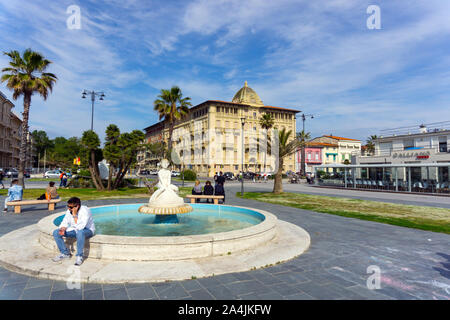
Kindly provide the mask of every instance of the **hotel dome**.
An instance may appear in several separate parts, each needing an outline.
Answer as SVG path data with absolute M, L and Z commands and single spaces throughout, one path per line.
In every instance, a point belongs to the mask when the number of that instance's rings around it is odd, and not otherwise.
M 263 102 L 255 91 L 247 85 L 247 81 L 245 81 L 244 87 L 241 88 L 234 96 L 232 100 L 233 103 L 250 104 L 248 105 L 259 106 L 264 106 Z

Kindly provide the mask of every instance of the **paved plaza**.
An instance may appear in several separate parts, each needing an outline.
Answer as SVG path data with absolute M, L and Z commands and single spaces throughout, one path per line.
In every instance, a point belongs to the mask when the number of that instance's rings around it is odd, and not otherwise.
M 241 186 L 236 183 L 226 184 L 227 204 L 266 210 L 274 214 L 280 219 L 300 226 L 310 233 L 311 245 L 305 253 L 290 261 L 273 266 L 245 272 L 227 274 L 181 281 L 139 284 L 82 284 L 80 289 L 68 289 L 67 282 L 39 279 L 11 272 L 0 267 L 0 299 L 42 299 L 46 300 L 75 299 L 185 299 L 189 300 L 212 299 L 289 299 L 380 299 L 384 300 L 399 299 L 450 299 L 450 235 L 443 234 L 342 217 L 249 200 L 238 199 L 235 195 Z M 10 213 L 0 215 L 0 236 L 17 229 L 37 222 L 50 213 L 41 206 L 24 208 L 21 215 Z M 89 206 L 130 203 L 145 203 L 148 199 L 111 199 L 84 202 Z M 377 266 L 381 272 L 380 289 L 368 290 L 367 281 L 372 274 L 368 272 L 368 266 Z M 392 202 L 420 204 L 421 199 L 412 195 L 394 195 Z M 246 191 L 268 191 L 273 184 L 269 183 L 265 186 L 261 184 L 246 184 Z M 329 189 L 311 188 L 307 186 L 285 184 L 285 192 L 295 188 L 307 188 L 313 192 L 324 190 L 330 193 Z M 378 193 L 364 192 L 368 198 L 377 194 L 379 198 L 388 197 Z M 441 206 L 446 207 L 447 198 L 441 198 Z M 431 201 L 423 201 L 423 205 L 437 205 Z M 56 209 L 64 210 L 61 202 Z

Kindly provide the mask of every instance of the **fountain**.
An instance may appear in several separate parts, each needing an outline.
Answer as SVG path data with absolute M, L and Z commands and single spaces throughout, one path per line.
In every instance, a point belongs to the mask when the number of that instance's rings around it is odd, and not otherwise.
M 309 234 L 300 227 L 278 219 L 272 213 L 259 209 L 227 205 L 201 204 L 187 204 L 178 194 L 178 188 L 171 184 L 171 173 L 167 168 L 169 164 L 165 159 L 161 161 L 161 169 L 158 173 L 158 188 L 152 195 L 146 205 L 135 203 L 90 207 L 96 227 L 96 235 L 87 240 L 85 246 L 86 259 L 81 268 L 82 272 L 79 281 L 103 283 L 146 282 L 189 279 L 233 272 L 241 272 L 282 262 L 299 255 L 308 248 L 310 241 Z M 53 232 L 62 221 L 65 211 L 43 217 L 38 223 L 11 232 L 0 238 L 0 265 L 14 271 L 38 277 L 59 280 L 67 280 L 67 271 L 74 261 L 64 261 L 60 266 L 51 261 L 57 251 L 53 236 Z M 70 239 L 66 244 L 73 247 Z
M 179 223 L 177 215 L 190 212 L 194 209 L 189 204 L 185 204 L 183 198 L 178 196 L 178 187 L 172 184 L 171 183 L 171 172 L 166 168 L 169 166 L 169 162 L 166 158 L 161 161 L 161 169 L 158 173 L 158 177 L 159 181 L 157 185 L 158 189 L 151 196 L 147 205 L 139 206 L 138 212 L 146 214 L 152 214 L 156 215 L 154 223 L 158 224 L 165 223 Z

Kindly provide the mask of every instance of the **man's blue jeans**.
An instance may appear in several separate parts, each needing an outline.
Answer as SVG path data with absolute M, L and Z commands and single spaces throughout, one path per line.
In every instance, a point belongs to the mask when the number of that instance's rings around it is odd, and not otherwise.
M 73 230 L 69 231 L 65 231 L 64 237 L 59 234 L 59 229 L 54 230 L 53 235 L 59 251 L 63 254 L 69 255 L 70 253 L 69 249 L 66 246 L 63 237 L 70 238 L 76 238 L 77 246 L 77 251 L 76 256 L 83 256 L 83 251 L 84 247 L 85 239 L 92 237 L 93 235 L 92 231 L 87 228 L 82 229 L 84 230 L 77 231 Z

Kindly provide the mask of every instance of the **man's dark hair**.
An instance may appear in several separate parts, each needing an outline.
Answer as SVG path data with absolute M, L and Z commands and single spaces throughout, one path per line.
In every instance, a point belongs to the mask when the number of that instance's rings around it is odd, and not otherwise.
M 50 183 L 49 181 L 49 186 L 52 187 L 56 184 L 54 183 L 56 182 L 52 181 Z
M 222 173 L 224 172 L 220 171 L 220 175 L 224 174 Z
M 16 184 L 20 181 L 17 179 L 13 179 L 11 183 L 14 184 Z
M 67 203 L 70 204 L 74 205 L 81 206 L 81 200 L 77 197 L 71 197 L 68 201 Z
M 207 185 L 211 185 L 211 183 L 208 179 L 208 182 L 207 180 L 205 184 Z

